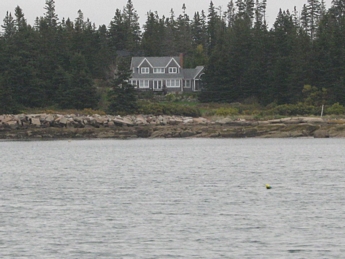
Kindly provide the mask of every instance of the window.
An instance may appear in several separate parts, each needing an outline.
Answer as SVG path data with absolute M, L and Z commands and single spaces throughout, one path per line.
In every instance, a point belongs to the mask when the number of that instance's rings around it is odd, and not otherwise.
M 149 74 L 149 67 L 142 67 L 141 70 L 141 74 Z
M 165 69 L 163 68 L 154 68 L 153 71 L 153 73 L 157 74 L 161 74 L 165 73 Z
M 190 86 L 190 80 L 185 80 L 185 86 L 186 88 L 190 88 L 191 84 Z
M 170 80 L 166 80 L 166 86 L 169 87 L 179 87 L 180 85 L 180 80 L 177 80 L 174 79 Z
M 149 80 L 139 80 L 139 88 L 149 88 Z
M 169 67 L 169 73 L 177 73 L 177 67 Z

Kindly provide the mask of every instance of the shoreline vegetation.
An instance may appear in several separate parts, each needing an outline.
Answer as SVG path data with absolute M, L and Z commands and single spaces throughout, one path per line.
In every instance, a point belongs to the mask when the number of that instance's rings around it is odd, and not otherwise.
M 32 114 L 0 115 L 0 140 L 47 140 L 70 139 L 125 139 L 148 138 L 294 138 L 303 137 L 326 138 L 341 138 L 345 137 L 345 118 L 338 119 L 329 117 L 288 117 L 276 119 L 261 120 L 247 119 L 236 117 L 225 116 L 199 117 L 193 117 L 170 115 L 130 115 L 122 116 L 106 115 L 56 114 L 40 113 L 42 114 Z

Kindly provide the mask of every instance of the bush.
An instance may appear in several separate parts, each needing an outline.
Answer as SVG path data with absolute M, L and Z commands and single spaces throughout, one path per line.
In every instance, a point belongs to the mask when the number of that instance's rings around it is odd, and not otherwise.
M 339 104 L 340 103 L 337 103 L 333 104 L 330 108 L 329 106 L 326 110 L 326 114 L 329 115 L 340 115 L 345 113 L 345 108 L 344 106 Z
M 201 116 L 200 110 L 197 108 L 183 105 L 179 105 L 175 103 L 161 103 L 143 102 L 139 102 L 139 113 L 143 114 L 162 115 L 175 115 L 186 116 L 197 117 Z
M 234 108 L 219 108 L 215 111 L 215 115 L 220 116 L 230 116 L 237 115 L 239 114 L 238 109 Z
M 274 114 L 288 116 L 307 115 L 315 115 L 319 114 L 319 112 L 320 108 L 305 104 L 306 103 L 300 103 L 296 104 L 289 104 L 279 105 L 272 109 L 273 113 Z M 269 110 L 268 113 L 270 113 Z
M 176 100 L 176 94 L 172 93 L 169 93 L 165 95 L 166 102 L 167 101 L 172 102 Z

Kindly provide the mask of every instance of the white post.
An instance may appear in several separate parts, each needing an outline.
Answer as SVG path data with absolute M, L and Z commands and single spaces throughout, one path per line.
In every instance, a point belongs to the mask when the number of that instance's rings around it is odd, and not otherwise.
M 324 107 L 324 105 L 322 105 L 321 115 L 321 119 L 323 117 Z

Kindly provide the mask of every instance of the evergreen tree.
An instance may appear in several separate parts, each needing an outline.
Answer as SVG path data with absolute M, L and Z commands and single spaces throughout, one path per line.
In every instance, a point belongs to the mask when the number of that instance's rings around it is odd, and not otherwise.
M 126 48 L 126 29 L 122 14 L 120 10 L 116 9 L 115 15 L 110 23 L 109 30 L 109 44 L 113 52 L 117 51 L 118 50 L 125 50 Z
M 192 36 L 191 32 L 189 16 L 186 13 L 186 7 L 184 4 L 182 8 L 183 10 L 183 14 L 178 17 L 177 22 L 177 26 L 175 36 L 175 43 L 177 50 L 178 53 L 187 53 L 191 52 L 192 48 Z
M 4 23 L 4 24 L 0 26 L 3 28 L 4 32 L 3 36 L 5 39 L 9 39 L 15 34 L 16 30 L 15 26 L 15 22 L 12 16 L 12 14 L 7 11 L 6 15 L 3 21 Z
M 62 108 L 73 108 L 77 109 L 92 108 L 96 108 L 98 101 L 98 97 L 91 77 L 90 76 L 85 59 L 82 55 L 77 53 L 72 57 L 71 61 L 71 65 L 72 69 L 70 75 L 70 88 L 65 92 L 64 99 L 66 100 L 62 101 L 66 106 Z M 63 82 L 66 82 L 67 76 L 62 73 Z
M 12 114 L 18 112 L 17 107 L 17 105 L 13 97 L 14 96 L 13 89 L 12 90 L 10 84 L 8 84 L 6 79 L 6 75 L 2 74 L 0 74 L 0 114 Z
M 235 19 L 236 11 L 235 4 L 234 6 L 233 0 L 232 0 L 228 3 L 227 8 L 226 14 L 227 20 L 227 25 L 228 27 L 232 27 L 234 23 Z
M 221 22 L 220 18 L 212 1 L 211 0 L 208 12 L 207 32 L 208 34 L 208 54 L 210 55 L 215 47 L 217 43 L 217 35 L 218 35 L 221 24 Z
M 147 20 L 144 26 L 145 31 L 144 31 L 141 44 L 141 47 L 146 56 L 162 56 L 163 54 L 163 43 L 165 36 L 165 29 L 164 20 L 160 19 L 157 12 L 153 13 L 154 12 L 150 12 L 147 16 Z
M 109 93 L 109 103 L 110 101 L 109 109 L 110 113 L 115 114 L 132 114 L 138 111 L 136 92 L 135 91 L 134 86 L 129 83 L 131 72 L 128 68 L 129 68 L 129 64 L 124 60 L 119 60 L 118 70 L 116 74 L 115 73 L 115 78 L 112 82 L 112 89 Z
M 321 4 L 319 0 L 308 0 L 308 3 L 306 7 L 307 11 L 309 25 L 308 23 L 308 30 L 311 38 L 314 39 L 315 35 L 318 25 L 321 14 Z
M 15 9 L 15 18 L 16 16 L 15 23 L 16 27 L 18 31 L 22 30 L 22 29 L 26 28 L 27 25 L 26 20 L 24 16 L 24 13 L 23 13 L 21 8 L 18 5 Z
M 57 26 L 58 16 L 55 12 L 55 1 L 53 0 L 46 0 L 45 6 L 44 8 L 46 11 L 44 18 L 44 20 L 50 28 L 51 27 L 55 27 Z
M 123 10 L 123 19 L 126 35 L 125 33 L 126 41 L 127 42 L 125 42 L 127 50 L 132 51 L 132 52 L 138 49 L 140 45 L 141 35 L 141 33 L 139 21 L 139 17 L 136 10 L 134 8 L 133 4 L 131 0 L 128 0 L 126 5 L 124 9 Z
M 194 17 L 191 23 L 192 45 L 195 47 L 201 45 L 202 45 L 204 49 L 207 45 L 207 38 L 206 27 L 205 16 L 202 12 L 201 16 L 199 12 L 194 13 Z

